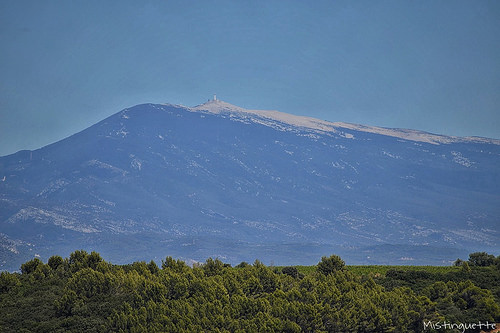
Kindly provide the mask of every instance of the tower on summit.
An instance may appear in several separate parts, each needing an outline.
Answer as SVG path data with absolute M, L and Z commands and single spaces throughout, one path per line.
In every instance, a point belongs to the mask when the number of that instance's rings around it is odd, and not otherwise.
M 213 101 L 217 101 L 216 93 L 215 95 L 214 93 Z

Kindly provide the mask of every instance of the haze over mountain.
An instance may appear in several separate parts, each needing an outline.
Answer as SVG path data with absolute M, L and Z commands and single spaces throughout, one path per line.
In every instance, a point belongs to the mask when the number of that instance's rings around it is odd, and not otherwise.
M 274 111 L 248 110 L 215 99 L 193 108 L 167 104 L 144 104 L 125 109 L 79 133 L 51 145 L 32 151 L 23 151 L 0 158 L 0 252 L 3 269 L 18 269 L 19 264 L 36 255 L 45 259 L 52 254 L 66 255 L 77 248 L 99 251 L 108 261 L 126 263 L 132 260 L 159 260 L 169 255 L 187 260 L 204 260 L 209 257 L 218 257 L 233 264 L 257 259 L 278 264 L 314 264 L 323 255 L 338 253 L 349 263 L 424 264 L 442 264 L 476 250 L 500 252 L 499 218 L 500 214 L 500 140 L 475 137 L 457 138 L 404 129 L 389 129 L 342 123 L 336 123 Z

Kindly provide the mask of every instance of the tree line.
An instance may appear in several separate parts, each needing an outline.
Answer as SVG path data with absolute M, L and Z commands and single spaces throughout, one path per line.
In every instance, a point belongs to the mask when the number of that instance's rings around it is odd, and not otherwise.
M 451 321 L 456 322 L 481 321 L 500 322 L 499 291 L 495 288 L 500 285 L 500 259 L 495 257 L 488 265 L 462 264 L 462 269 L 444 274 L 437 274 L 424 271 L 389 270 L 384 276 L 369 274 L 357 275 L 347 270 L 344 261 L 338 256 L 323 257 L 312 273 L 302 274 L 294 267 L 268 267 L 257 260 L 252 264 L 242 263 L 234 267 L 217 259 L 210 258 L 204 263 L 190 267 L 182 261 L 167 256 L 159 267 L 154 261 L 117 265 L 104 261 L 98 253 L 79 250 L 70 254 L 69 259 L 54 255 L 45 263 L 36 258 L 23 264 L 20 273 L 1 272 L 0 277 L 0 331 L 5 332 L 423 332 L 423 322 Z

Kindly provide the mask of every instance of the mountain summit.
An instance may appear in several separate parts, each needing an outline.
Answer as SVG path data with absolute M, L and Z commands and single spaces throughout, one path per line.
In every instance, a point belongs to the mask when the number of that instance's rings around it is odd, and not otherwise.
M 212 113 L 233 112 L 249 112 L 249 110 L 236 106 L 218 99 L 214 98 L 213 100 L 209 100 L 206 102 L 200 105 L 193 107 L 192 110 L 203 111 L 207 111 Z
M 276 122 L 280 122 L 291 126 L 313 130 L 325 133 L 338 133 L 347 130 L 352 130 L 395 137 L 412 141 L 437 144 L 466 142 L 473 143 L 488 143 L 500 145 L 500 140 L 476 137 L 464 137 L 466 138 L 447 136 L 434 134 L 416 130 L 404 129 L 394 129 L 371 126 L 360 125 L 342 122 L 331 122 L 308 117 L 289 114 L 277 111 L 259 110 L 248 110 L 214 98 L 214 99 L 190 109 L 196 111 L 204 111 L 216 114 L 229 113 L 243 117 L 257 117 Z
M 476 250 L 499 252 L 498 217 L 500 213 L 500 141 L 491 139 L 449 137 L 411 130 L 388 129 L 343 123 L 331 122 L 274 111 L 248 110 L 216 99 L 195 107 L 153 104 L 138 105 L 121 111 L 81 132 L 51 145 L 32 151 L 23 151 L 0 158 L 0 253 L 4 268 L 13 269 L 33 255 L 45 257 L 55 254 L 66 255 L 77 248 L 99 251 L 107 259 L 117 263 L 164 258 L 169 255 L 191 260 L 219 257 L 231 263 L 261 259 L 278 264 L 312 264 L 325 254 L 338 253 L 350 263 L 389 263 L 438 264 Z

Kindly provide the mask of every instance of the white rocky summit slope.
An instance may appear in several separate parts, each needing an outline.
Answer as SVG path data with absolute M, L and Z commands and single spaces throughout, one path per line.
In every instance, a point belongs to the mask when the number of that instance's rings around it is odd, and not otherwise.
M 202 104 L 188 109 L 194 111 L 204 111 L 215 114 L 230 113 L 244 118 L 257 117 L 263 120 L 267 119 L 274 122 L 276 121 L 293 126 L 326 133 L 341 133 L 346 129 L 389 136 L 411 141 L 435 144 L 443 144 L 464 142 L 477 143 L 488 143 L 500 145 L 500 140 L 476 137 L 458 137 L 439 135 L 416 130 L 406 129 L 395 129 L 361 125 L 342 122 L 332 122 L 304 116 L 295 115 L 273 110 L 252 110 L 233 105 L 224 101 L 214 99 Z

